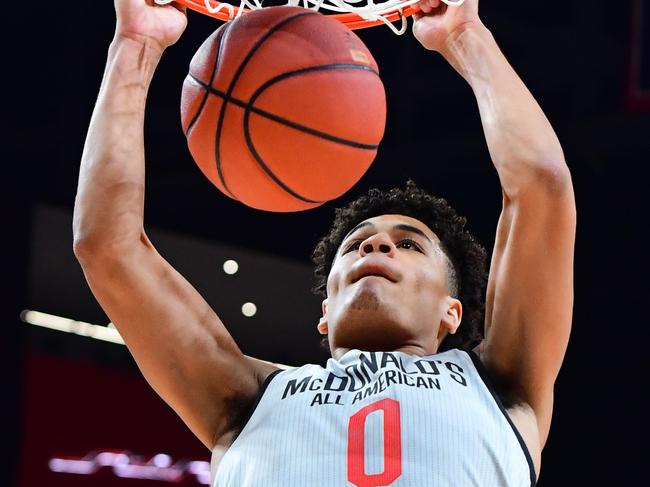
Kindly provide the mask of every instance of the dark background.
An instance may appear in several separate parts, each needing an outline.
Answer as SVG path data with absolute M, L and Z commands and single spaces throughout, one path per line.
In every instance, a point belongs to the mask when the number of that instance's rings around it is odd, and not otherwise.
M 557 381 L 554 423 L 544 452 L 540 485 L 634 485 L 643 479 L 647 450 L 648 321 L 647 316 L 648 157 L 650 153 L 650 1 L 636 0 L 621 2 L 567 0 L 563 2 L 481 2 L 481 16 L 514 66 L 545 111 L 560 137 L 574 181 L 578 211 L 573 332 L 563 368 Z M 68 215 L 72 212 L 80 156 L 114 26 L 113 2 L 27 3 L 12 11 L 6 21 L 17 27 L 13 42 L 6 45 L 4 92 L 9 116 L 3 117 L 6 305 L 2 307 L 4 330 L 1 355 L 7 376 L 4 398 L 3 444 L 8 486 L 18 485 L 19 471 L 34 465 L 45 444 L 79 457 L 95 447 L 138 448 L 142 454 L 155 454 L 155 447 L 188 456 L 202 450 L 159 400 L 146 407 L 163 411 L 139 420 L 138 401 L 123 396 L 118 382 L 98 376 L 91 390 L 62 375 L 57 375 L 60 393 L 85 412 L 123 400 L 135 405 L 115 427 L 139 423 L 151 425 L 148 445 L 119 444 L 119 435 L 101 445 L 90 444 L 101 432 L 83 427 L 86 443 L 64 443 L 72 433 L 57 435 L 29 424 L 74 424 L 74 411 L 50 409 L 42 384 L 52 385 L 52 363 L 78 364 L 79 370 L 101 366 L 139 381 L 141 397 L 151 395 L 125 350 L 109 344 L 88 344 L 89 339 L 31 330 L 19 320 L 19 312 L 58 287 L 56 280 L 35 290 L 28 273 L 34 253 L 34 215 L 39 207 L 54 208 Z M 377 159 L 359 183 L 340 199 L 305 213 L 271 214 L 248 209 L 219 194 L 205 179 L 191 159 L 180 129 L 179 93 L 192 54 L 219 23 L 192 12 L 189 27 L 180 42 L 166 53 L 151 87 L 146 122 L 147 171 L 146 226 L 307 265 L 311 249 L 333 219 L 333 209 L 374 186 L 386 188 L 402 184 L 407 177 L 445 197 L 469 220 L 469 229 L 491 250 L 501 202 L 497 175 L 490 162 L 473 94 L 464 81 L 437 55 L 423 50 L 409 33 L 399 38 L 383 27 L 359 32 L 379 63 L 388 98 L 388 125 Z M 326 356 L 318 350 L 314 320 L 308 344 L 301 335 L 283 334 L 263 343 L 258 357 L 296 365 L 308 362 L 324 363 Z M 58 314 L 104 324 L 100 309 L 79 316 L 88 292 L 81 284 L 60 306 Z M 260 345 L 252 333 L 240 345 L 244 352 Z M 148 481 L 115 481 L 115 485 L 155 485 Z M 172 424 L 165 442 L 153 432 Z M 20 486 L 31 485 L 22 474 Z

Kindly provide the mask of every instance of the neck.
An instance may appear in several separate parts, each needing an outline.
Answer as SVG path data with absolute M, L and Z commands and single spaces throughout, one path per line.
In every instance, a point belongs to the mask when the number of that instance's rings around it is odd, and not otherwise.
M 438 343 L 437 343 L 432 347 L 426 347 L 416 344 L 409 344 L 390 350 L 372 350 L 364 348 L 358 348 L 359 350 L 368 351 L 400 352 L 420 357 L 437 353 Z M 339 360 L 348 352 L 353 348 L 335 347 L 331 355 L 333 359 Z

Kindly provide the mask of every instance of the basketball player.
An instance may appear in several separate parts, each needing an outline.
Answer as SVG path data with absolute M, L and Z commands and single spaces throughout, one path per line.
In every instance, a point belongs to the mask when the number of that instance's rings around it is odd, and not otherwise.
M 312 364 L 287 369 L 244 355 L 210 306 L 158 253 L 143 230 L 144 174 L 143 122 L 147 89 L 164 49 L 178 40 L 186 25 L 185 11 L 172 5 L 157 7 L 149 0 L 116 0 L 117 26 L 82 160 L 74 218 L 74 249 L 96 298 L 119 330 L 147 380 L 198 437 L 221 460 L 213 486 L 259 487 L 276 486 L 534 486 L 551 423 L 554 384 L 567 347 L 572 315 L 572 273 L 576 215 L 571 179 L 559 142 L 542 111 L 504 57 L 478 15 L 478 0 L 468 0 L 459 8 L 448 8 L 438 0 L 423 0 L 413 34 L 425 48 L 439 53 L 470 85 L 477 100 L 490 154 L 503 190 L 503 205 L 487 282 L 484 273 L 485 252 L 463 228 L 465 222 L 443 201 L 413 186 L 387 192 L 373 191 L 338 212 L 333 229 L 317 246 L 314 256 L 325 296 L 322 317 L 316 328 L 326 337 L 332 356 L 325 368 Z

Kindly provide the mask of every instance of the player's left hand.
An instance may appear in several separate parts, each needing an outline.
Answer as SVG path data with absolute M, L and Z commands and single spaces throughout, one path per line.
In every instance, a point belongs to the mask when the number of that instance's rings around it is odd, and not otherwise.
M 450 46 L 466 29 L 475 26 L 483 26 L 477 12 L 479 0 L 465 0 L 461 6 L 449 6 L 441 0 L 421 0 L 418 4 L 420 11 L 414 15 L 413 33 L 417 40 L 427 49 L 439 52 L 443 55 Z

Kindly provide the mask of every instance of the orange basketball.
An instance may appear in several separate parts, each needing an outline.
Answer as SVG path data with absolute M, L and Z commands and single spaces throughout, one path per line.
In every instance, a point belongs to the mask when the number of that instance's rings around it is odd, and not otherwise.
M 206 177 L 224 194 L 253 208 L 279 212 L 298 211 L 316 207 L 343 194 L 357 182 L 372 163 L 384 132 L 386 113 L 385 93 L 375 60 L 359 37 L 339 22 L 313 11 L 297 7 L 269 7 L 252 11 L 220 27 L 206 40 L 193 57 L 188 75 L 184 82 L 181 100 L 181 118 L 191 154 Z

